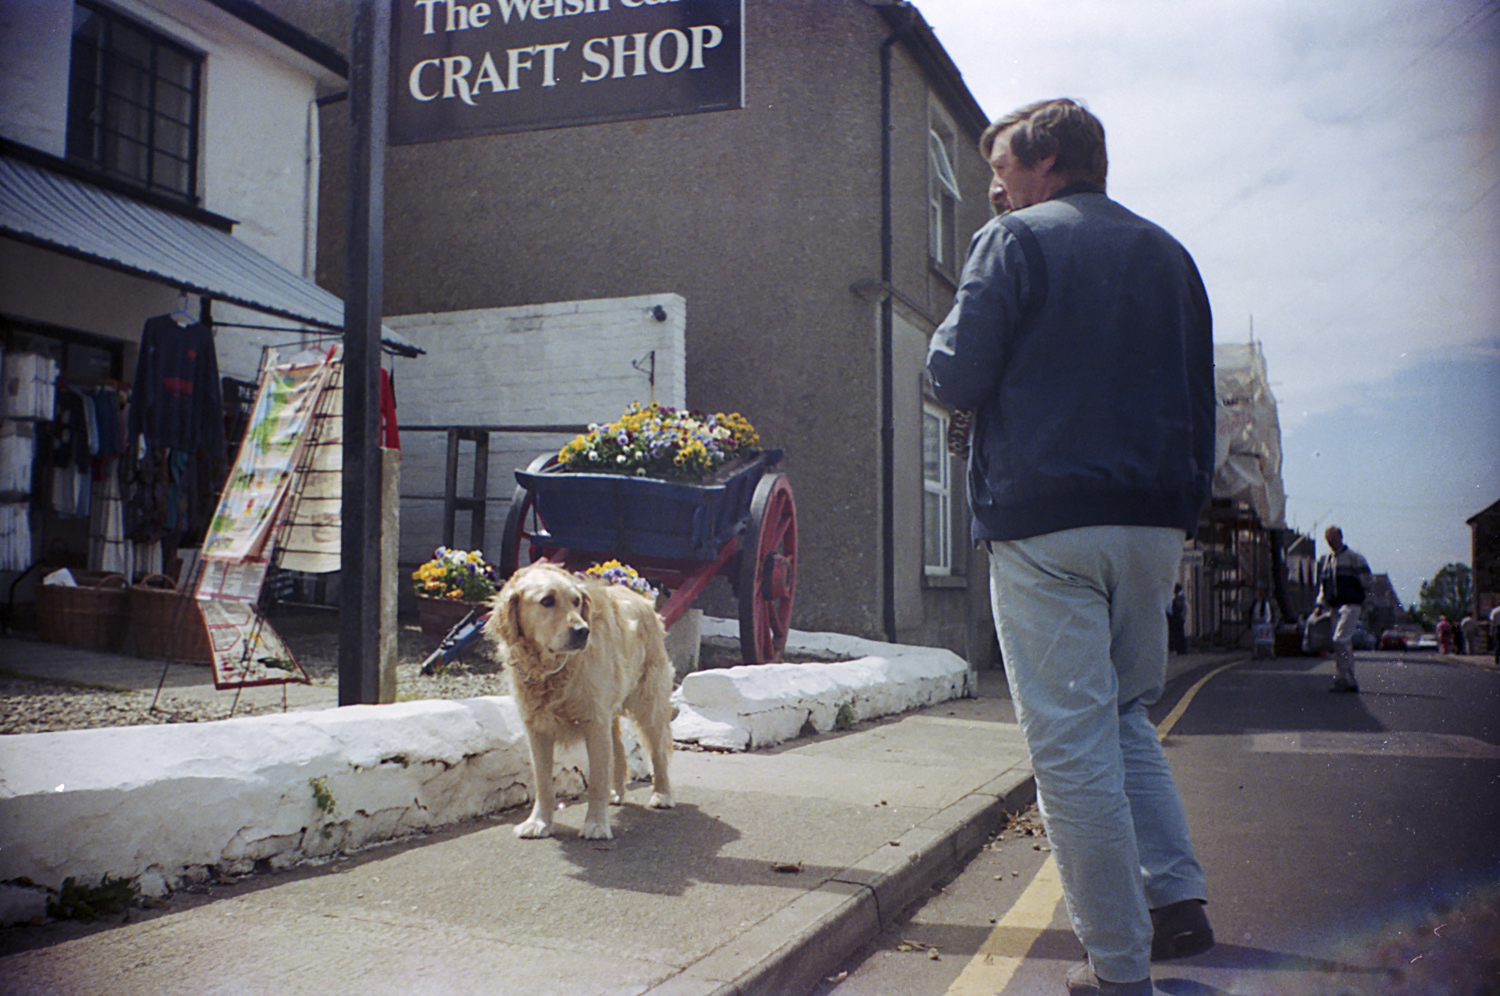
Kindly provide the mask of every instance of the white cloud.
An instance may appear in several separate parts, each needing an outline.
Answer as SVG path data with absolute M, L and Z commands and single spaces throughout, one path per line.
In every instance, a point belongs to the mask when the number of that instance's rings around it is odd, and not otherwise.
M 1068 95 L 1083 99 L 1104 121 L 1111 145 L 1111 194 L 1176 233 L 1194 254 L 1208 283 L 1221 339 L 1242 339 L 1253 329 L 1263 341 L 1283 406 L 1291 412 L 1327 410 L 1426 357 L 1479 348 L 1500 340 L 1497 162 L 1497 7 L 1477 0 L 1305 5 L 1273 1 L 1209 5 L 1187 0 L 1062 0 L 1044 5 L 997 4 L 990 0 L 923 0 L 917 4 L 991 116 L 1043 96 Z
M 1303 530 L 1338 520 L 1378 570 L 1390 570 L 1404 600 L 1415 601 L 1420 583 L 1449 561 L 1467 559 L 1467 518 L 1500 496 L 1500 277 L 1500 5 L 1491 0 L 1341 0 L 1312 4 L 1286 0 L 1057 0 L 1044 4 L 967 0 L 916 0 L 984 110 L 993 117 L 1036 99 L 1065 95 L 1082 99 L 1106 124 L 1112 197 L 1173 231 L 1192 252 L 1209 287 L 1220 341 L 1244 340 L 1251 324 L 1264 346 L 1283 428 L 1289 520 Z

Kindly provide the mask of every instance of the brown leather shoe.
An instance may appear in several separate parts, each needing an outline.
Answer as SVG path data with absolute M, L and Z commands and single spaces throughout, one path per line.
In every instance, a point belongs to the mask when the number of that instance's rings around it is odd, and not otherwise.
M 1203 908 L 1206 902 L 1198 899 L 1186 899 L 1150 911 L 1153 928 L 1151 961 L 1162 961 L 1189 957 L 1208 951 L 1214 945 L 1214 936 Z
M 1130 983 L 1117 983 L 1098 978 L 1089 962 L 1085 961 L 1069 970 L 1065 978 L 1066 990 L 1069 996 L 1154 996 L 1154 990 L 1150 978 Z

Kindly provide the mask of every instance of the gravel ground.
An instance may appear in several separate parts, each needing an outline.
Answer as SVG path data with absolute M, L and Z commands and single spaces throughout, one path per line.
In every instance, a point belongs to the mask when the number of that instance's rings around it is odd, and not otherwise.
M 118 726 L 222 720 L 228 712 L 227 697 L 205 703 L 166 696 L 152 709 L 153 692 L 136 692 L 75 686 L 18 676 L 0 669 L 0 734 L 30 733 Z M 436 676 L 420 675 L 421 663 L 437 644 L 413 625 L 403 625 L 398 636 L 397 696 L 401 701 L 509 694 L 508 680 L 502 668 L 479 643 Z M 304 619 L 276 620 L 272 623 L 316 684 L 337 689 L 337 618 L 324 612 Z M 740 663 L 738 643 L 703 642 L 702 666 L 719 667 Z M 281 711 L 280 699 L 255 703 L 239 702 L 234 711 L 235 717 Z

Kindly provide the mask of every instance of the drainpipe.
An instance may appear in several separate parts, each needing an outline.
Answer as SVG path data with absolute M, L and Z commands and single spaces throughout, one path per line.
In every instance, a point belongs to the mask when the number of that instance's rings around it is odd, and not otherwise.
M 319 116 L 319 101 L 315 98 L 308 103 L 306 122 L 305 166 L 303 212 L 303 245 L 302 277 L 311 282 L 316 282 L 317 220 L 321 158 Z
M 896 642 L 896 581 L 894 489 L 895 479 L 893 384 L 893 265 L 892 98 L 892 47 L 910 31 L 917 13 L 909 3 L 902 3 L 905 22 L 884 39 L 879 48 L 881 84 L 881 278 L 883 289 L 880 304 L 880 454 L 881 470 L 882 624 L 887 642 Z

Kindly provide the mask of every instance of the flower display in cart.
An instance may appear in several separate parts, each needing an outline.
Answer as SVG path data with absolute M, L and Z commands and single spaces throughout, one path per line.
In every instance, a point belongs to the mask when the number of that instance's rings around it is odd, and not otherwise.
M 655 600 L 658 594 L 657 590 L 631 566 L 624 564 L 616 558 L 600 564 L 595 564 L 583 572 L 584 576 L 598 579 L 607 583 L 622 585 Z
M 497 578 L 494 568 L 487 564 L 479 551 L 451 550 L 441 546 L 434 551 L 432 559 L 420 566 L 412 575 L 416 595 L 453 600 L 478 601 L 492 597 L 497 592 Z
M 652 402 L 644 406 L 637 402 L 616 423 L 590 425 L 588 432 L 574 438 L 559 451 L 558 460 L 563 469 L 572 472 L 613 473 L 675 481 L 699 481 L 743 453 L 757 449 L 761 440 L 750 422 L 738 413 L 704 413 L 671 407 Z

